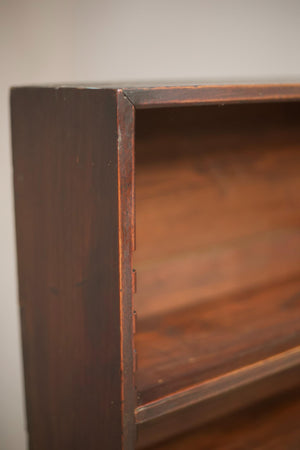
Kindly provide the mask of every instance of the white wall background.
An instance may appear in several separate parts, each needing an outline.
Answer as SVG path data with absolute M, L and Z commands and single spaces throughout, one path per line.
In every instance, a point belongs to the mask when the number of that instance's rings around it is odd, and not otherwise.
M 26 448 L 26 438 L 23 399 L 23 386 L 21 364 L 19 323 L 17 301 L 16 267 L 12 194 L 12 175 L 10 149 L 8 92 L 10 85 L 54 82 L 177 79 L 204 81 L 210 78 L 252 80 L 258 79 L 273 80 L 300 80 L 300 2 L 296 0 L 180 0 L 30 0 L 0 0 L 0 208 L 0 402 L 0 450 L 22 450 Z

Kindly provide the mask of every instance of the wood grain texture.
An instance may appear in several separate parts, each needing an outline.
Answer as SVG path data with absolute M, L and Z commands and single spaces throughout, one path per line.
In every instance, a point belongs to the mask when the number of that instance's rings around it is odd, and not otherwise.
M 274 358 L 279 363 L 276 370 L 275 366 L 270 370 L 270 361 L 266 360 L 255 366 L 237 372 L 206 383 L 201 387 L 202 393 L 210 386 L 212 390 L 209 395 L 204 395 L 201 401 L 188 403 L 185 408 L 179 408 L 168 414 L 161 412 L 156 419 L 144 421 L 138 425 L 138 437 L 137 448 L 144 448 L 156 444 L 172 437 L 196 428 L 219 418 L 225 419 L 229 415 L 235 411 L 248 407 L 262 400 L 270 398 L 289 389 L 299 392 L 300 367 L 299 362 L 299 352 L 297 348 L 294 359 L 290 352 Z M 243 375 L 249 376 L 248 382 L 243 383 Z
M 284 279 L 299 273 L 300 253 L 300 153 L 299 104 L 284 104 L 264 105 L 229 105 L 222 107 L 210 106 L 141 111 L 137 111 L 136 144 L 136 196 L 137 250 L 134 256 L 134 262 L 138 275 L 138 288 L 135 302 L 140 318 L 218 296 L 237 292 L 270 283 L 275 279 Z
M 199 450 L 279 450 L 283 449 L 296 450 L 300 447 L 300 431 L 299 427 L 300 407 L 300 391 L 298 389 L 260 403 L 249 409 L 240 411 L 205 426 L 201 427 L 193 432 L 181 436 L 161 444 L 156 444 L 151 450 L 184 450 L 188 449 Z
M 294 84 L 274 83 L 276 84 L 231 84 L 225 85 L 207 83 L 202 85 L 172 86 L 163 86 L 131 88 L 124 88 L 124 93 L 137 108 L 154 108 L 172 106 L 215 104 L 249 102 L 274 102 L 290 100 L 293 101 L 300 100 L 300 87 L 298 83 Z
M 139 404 L 145 404 L 197 383 L 208 380 L 289 349 L 300 344 L 300 278 L 281 283 L 275 283 L 267 288 L 251 290 L 235 296 L 224 297 L 164 314 L 139 321 L 137 325 L 136 344 L 138 355 L 137 387 L 139 394 Z
M 135 178 L 134 165 L 134 126 L 135 112 L 132 104 L 124 97 L 123 92 L 119 90 L 117 93 L 117 113 L 118 135 L 118 183 L 119 205 L 119 245 L 120 285 L 121 321 L 120 325 L 121 333 L 121 369 L 122 378 L 121 383 L 123 407 L 123 429 L 124 449 L 131 449 L 134 444 L 136 436 L 135 420 L 133 412 L 136 405 L 136 397 L 134 373 L 133 372 L 135 364 L 135 352 L 133 338 L 134 326 L 134 316 L 132 300 L 132 290 L 134 275 L 132 258 L 135 245 L 135 197 L 134 182 Z
M 138 426 L 138 445 L 142 447 L 243 406 L 296 385 L 299 381 L 299 361 L 285 370 L 276 359 L 278 355 L 300 344 L 299 311 L 300 198 L 299 103 L 283 103 L 233 105 L 137 111 L 136 122 L 136 194 L 137 250 L 134 256 L 134 265 L 137 270 L 137 292 L 134 298 L 138 316 L 136 342 L 138 358 L 137 385 L 139 406 L 136 411 Z M 232 370 L 248 373 L 243 387 L 232 377 L 233 385 L 229 389 Z M 274 357 L 274 372 L 265 377 L 261 366 Z M 206 383 L 212 383 L 214 394 L 210 399 L 202 398 Z M 253 379 L 247 368 L 258 363 L 257 378 Z M 220 377 L 224 382 L 224 390 L 221 394 L 214 383 Z
M 130 450 L 134 448 L 136 420 L 138 424 L 138 447 L 143 447 L 165 439 L 291 387 L 298 389 L 300 375 L 297 350 L 290 349 L 299 345 L 299 249 L 300 84 L 242 85 L 203 84 L 188 86 L 99 86 L 17 88 L 12 91 L 12 131 L 19 284 L 27 412 L 30 449 L 81 449 Z M 259 432 L 240 424 L 250 442 L 270 442 L 270 423 L 264 414 Z M 221 430 L 215 441 L 202 429 L 201 448 L 230 448 L 230 433 Z M 287 419 L 278 409 L 273 423 L 278 423 L 279 441 L 297 448 L 297 435 L 291 430 L 291 439 L 286 439 Z M 183 445 L 195 449 L 199 442 L 191 436 Z M 136 289 L 135 304 L 137 311 L 137 333 L 134 341 L 136 313 L 133 309 L 132 296 Z M 138 354 L 138 367 L 136 375 L 136 350 Z M 137 400 L 134 388 L 136 382 L 138 390 Z M 135 193 L 137 206 L 135 226 Z
M 114 90 L 99 91 L 67 88 L 57 89 L 24 88 L 12 90 L 12 129 L 20 301 L 24 358 L 28 425 L 30 449 L 111 449 L 132 448 L 133 444 L 123 443 L 123 416 L 121 345 L 119 278 L 118 161 L 117 98 Z
M 153 420 L 157 420 L 163 415 L 172 414 L 189 407 L 199 404 L 209 404 L 210 400 L 214 401 L 215 399 L 231 393 L 236 390 L 246 389 L 253 397 L 251 401 L 257 396 L 259 382 L 266 386 L 266 379 L 268 379 L 280 376 L 284 372 L 299 372 L 300 358 L 300 346 L 299 346 L 275 355 L 242 367 L 236 370 L 229 371 L 219 376 L 214 377 L 207 380 L 170 394 L 159 398 L 155 401 L 139 406 L 136 410 L 136 419 L 138 424 L 143 424 Z M 222 408 L 218 408 L 213 415 L 217 416 L 226 411 L 235 409 L 237 405 L 232 401 L 228 404 L 224 403 Z M 266 388 L 262 397 L 271 395 L 277 392 L 278 388 L 274 383 L 269 384 L 270 388 Z M 292 378 L 295 382 L 295 377 L 290 377 L 284 384 L 280 386 L 280 390 L 287 386 L 290 387 Z M 249 402 L 249 394 L 246 402 L 244 397 L 240 397 L 240 401 L 239 406 Z M 208 421 L 208 414 L 203 412 L 202 417 L 202 421 Z

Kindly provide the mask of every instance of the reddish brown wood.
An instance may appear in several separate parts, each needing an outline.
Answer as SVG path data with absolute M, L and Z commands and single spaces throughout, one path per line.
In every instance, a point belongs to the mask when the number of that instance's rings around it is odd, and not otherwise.
M 299 357 L 299 351 L 294 366 L 290 359 L 291 367 L 286 369 L 285 365 L 278 365 L 278 372 L 271 373 L 265 377 L 261 376 L 266 372 L 259 370 L 249 384 L 243 382 L 239 385 L 238 379 L 242 376 L 238 373 L 233 385 L 224 380 L 219 379 L 221 384 L 224 381 L 223 389 L 214 391 L 200 402 L 187 404 L 185 408 L 180 408 L 169 414 L 162 414 L 153 420 L 148 420 L 138 425 L 138 439 L 137 448 L 144 448 L 162 441 L 169 439 L 173 436 L 195 429 L 202 424 L 207 426 L 212 421 L 222 417 L 224 421 L 226 416 L 235 411 L 251 405 L 262 400 L 270 398 L 275 395 L 288 389 L 294 389 L 295 395 L 299 390 L 299 378 L 300 374 Z M 262 368 L 268 366 L 263 361 Z M 215 383 L 215 389 L 219 384 Z M 228 375 L 228 379 L 232 378 Z
M 138 358 L 137 385 L 139 406 L 136 415 L 139 426 L 139 446 L 149 444 L 264 397 L 297 384 L 299 379 L 298 360 L 286 372 L 275 362 L 279 372 L 266 381 L 262 365 L 258 365 L 255 379 L 251 375 L 250 366 L 292 348 L 300 344 L 299 313 L 300 196 L 299 103 L 210 106 L 138 111 L 136 121 L 136 191 L 137 249 L 134 259 L 138 282 L 135 301 L 138 317 L 136 341 Z M 209 381 L 224 376 L 224 391 L 221 395 L 213 381 L 212 388 L 214 394 L 209 401 L 203 396 L 203 389 Z M 238 368 L 247 374 L 243 389 L 231 373 Z M 235 380 L 230 388 L 229 378 Z
M 221 414 L 235 409 L 253 401 L 254 397 L 263 398 L 282 390 L 282 386 L 278 382 L 278 377 L 282 383 L 285 377 L 285 383 L 290 387 L 294 385 L 299 380 L 294 375 L 299 372 L 300 354 L 300 346 L 291 349 L 267 358 L 260 359 L 252 364 L 248 364 L 235 370 L 231 370 L 202 382 L 200 377 L 199 383 L 171 393 L 165 396 L 160 396 L 158 399 L 140 406 L 136 410 L 136 420 L 139 425 L 158 420 L 165 415 L 178 413 L 183 415 L 183 409 L 195 407 L 202 410 L 202 414 L 193 421 L 196 423 L 204 422 Z M 211 409 L 211 403 L 215 403 L 216 397 L 220 405 L 214 410 Z M 221 400 L 223 396 L 232 396 L 231 402 L 225 402 Z M 235 391 L 244 391 L 242 396 L 237 397 Z M 177 431 L 188 426 L 186 422 L 183 426 L 179 424 Z M 238 403 L 232 401 L 235 396 L 238 400 Z M 285 373 L 284 377 L 281 375 Z
M 298 388 L 300 370 L 298 345 L 300 224 L 299 168 L 300 164 L 300 84 L 246 85 L 214 85 L 142 87 L 114 86 L 19 88 L 12 91 L 12 131 L 20 300 L 30 449 L 133 449 L 137 422 L 140 446 L 151 444 L 291 387 Z M 245 435 L 269 438 L 267 420 L 265 416 L 266 428 L 258 436 L 249 428 Z M 131 299 L 135 291 L 134 304 L 137 311 L 137 333 L 134 340 L 136 314 Z M 213 446 L 226 441 L 225 432 L 223 440 L 209 441 Z M 284 417 L 279 414 L 274 420 L 284 425 Z M 194 440 L 187 440 L 186 445 L 193 449 Z M 292 442 L 284 436 L 286 446 Z
M 140 317 L 172 309 L 261 286 L 299 274 L 300 260 L 300 151 L 299 103 L 264 105 L 227 105 L 221 108 L 214 106 L 137 111 L 136 148 L 137 249 L 133 259 L 138 275 L 138 289 L 135 301 Z
M 133 402 L 131 326 L 129 320 L 124 327 L 124 320 L 131 298 L 120 296 L 118 279 L 124 267 L 119 265 L 119 253 L 118 160 L 126 145 L 123 126 L 117 118 L 119 108 L 116 90 L 88 90 L 69 88 L 25 88 L 12 90 L 12 126 L 20 299 L 24 356 L 29 440 L 31 449 L 128 449 L 133 447 Z M 126 252 L 126 245 L 122 239 L 121 244 Z
M 241 411 L 202 427 L 191 433 L 186 434 L 159 445 L 157 443 L 151 450 L 184 450 L 188 449 L 199 450 L 213 450 L 211 449 L 234 450 L 238 449 L 261 450 L 298 449 L 300 446 L 300 430 L 299 426 L 300 408 L 300 398 L 299 391 L 289 392 L 263 403 L 259 403 L 250 409 Z
M 300 100 L 300 93 L 299 84 L 275 84 L 258 84 L 206 84 L 161 86 L 132 88 L 123 88 L 126 95 L 136 108 L 147 108 L 173 106 L 212 104 L 237 103 L 244 102 L 274 102 L 290 100 L 293 101 Z
M 300 344 L 300 294 L 300 282 L 299 277 L 295 280 L 243 293 L 239 295 L 224 297 L 173 312 L 169 311 L 163 315 L 151 317 L 138 322 L 136 340 L 137 351 L 139 356 L 137 383 L 140 404 L 146 404 L 184 388 L 216 377 L 264 359 L 294 347 Z
M 135 355 L 133 339 L 133 330 L 134 321 L 132 299 L 132 290 L 134 282 L 134 276 L 132 258 L 135 245 L 135 227 L 134 198 L 135 194 L 134 185 L 134 126 L 135 112 L 133 106 L 124 96 L 123 92 L 119 90 L 117 94 L 118 153 L 118 182 L 119 204 L 119 245 L 120 283 L 120 305 L 121 317 L 120 321 L 121 339 L 121 375 L 122 397 L 124 412 L 122 425 L 123 429 L 124 448 L 131 448 L 135 440 L 136 433 L 133 412 L 136 405 L 136 400 L 135 383 L 133 371 L 135 364 Z

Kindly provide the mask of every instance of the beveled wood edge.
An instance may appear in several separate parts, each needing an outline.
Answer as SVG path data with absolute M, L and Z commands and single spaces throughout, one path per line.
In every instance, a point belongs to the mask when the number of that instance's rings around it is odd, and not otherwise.
M 135 422 L 134 411 L 136 404 L 136 395 L 134 377 L 134 369 L 135 363 L 134 359 L 133 324 L 133 305 L 132 298 L 133 272 L 133 252 L 135 248 L 135 198 L 134 181 L 135 177 L 134 172 L 134 141 L 135 111 L 133 106 L 124 95 L 121 89 L 116 92 L 117 98 L 118 155 L 118 207 L 119 229 L 119 254 L 120 292 L 121 360 L 121 380 L 122 410 L 123 446 L 124 450 L 130 450 L 134 445 L 136 438 L 136 426 Z
M 46 449 L 72 444 L 79 448 L 84 441 L 89 449 L 102 445 L 106 448 L 120 448 L 122 437 L 121 421 L 120 362 L 119 307 L 117 162 L 117 118 L 116 97 L 113 91 L 101 91 L 92 95 L 86 91 L 75 95 L 72 91 L 63 92 L 23 89 L 11 92 L 11 112 L 13 123 L 13 135 L 15 190 L 16 211 L 18 236 L 31 247 L 24 252 L 20 242 L 19 285 L 25 284 L 29 295 L 18 294 L 21 312 L 26 310 L 27 319 L 22 313 L 23 356 L 25 368 L 27 423 L 29 446 Z M 38 230 L 38 217 L 50 217 L 45 213 L 49 196 L 53 199 L 56 228 L 41 226 L 33 241 L 26 229 L 32 229 L 32 222 Z M 67 263 L 76 259 L 70 250 L 75 241 L 81 258 L 72 266 L 65 265 L 70 276 L 65 277 L 65 272 L 56 269 L 61 254 L 68 254 Z M 37 268 L 38 286 L 23 273 L 22 266 Z M 16 190 L 18 172 L 27 177 L 27 188 L 22 182 L 21 195 Z M 35 253 L 32 243 L 46 240 L 42 253 Z M 86 208 L 88 222 L 76 220 L 82 206 Z M 80 153 L 82 137 L 87 137 L 84 158 Z M 55 302 L 51 296 L 51 282 L 55 283 Z M 50 246 L 54 240 L 56 249 L 53 255 Z M 65 238 L 64 228 L 68 233 L 68 244 L 64 243 Z M 56 316 L 58 320 L 58 328 L 52 327 Z M 40 339 L 39 352 L 36 354 L 36 343 Z M 41 304 L 50 304 L 49 308 L 40 309 Z M 103 266 L 105 282 L 100 277 Z M 51 183 L 51 177 L 54 173 L 56 183 Z M 43 302 L 37 301 L 41 291 Z M 40 192 L 39 197 L 34 196 L 36 191 Z M 52 314 L 52 322 L 48 316 L 48 312 Z M 48 262 L 40 264 L 41 258 Z M 44 259 L 43 254 L 52 256 Z M 49 395 L 49 386 L 53 388 Z
M 177 411 L 200 403 L 214 397 L 221 396 L 221 395 L 264 379 L 271 376 L 300 365 L 300 346 L 294 348 L 253 364 L 199 384 L 182 390 L 147 404 L 137 407 L 135 411 L 136 423 L 141 424 L 158 418 Z
M 223 84 L 225 85 L 214 84 L 187 86 L 172 86 L 145 88 L 123 89 L 123 91 L 126 96 L 136 108 L 152 108 L 174 106 L 187 106 L 211 104 L 224 104 L 248 102 L 260 102 L 295 101 L 300 100 L 300 83 L 287 84 L 283 83 L 275 83 L 273 84 Z
M 164 107 L 173 106 L 187 106 L 213 104 L 250 103 L 290 101 L 296 101 L 300 100 L 300 82 L 269 82 L 226 82 L 222 83 L 214 82 L 184 84 L 168 83 L 136 83 L 96 83 L 60 84 L 33 85 L 23 86 L 11 86 L 11 92 L 21 89 L 53 89 L 57 90 L 62 89 L 87 90 L 108 90 L 113 91 L 119 95 L 122 93 L 135 108 L 139 109 Z

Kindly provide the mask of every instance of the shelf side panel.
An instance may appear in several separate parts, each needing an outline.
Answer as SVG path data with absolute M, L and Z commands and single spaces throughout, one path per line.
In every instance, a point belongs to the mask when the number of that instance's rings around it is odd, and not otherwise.
M 117 101 L 116 91 L 67 88 L 21 88 L 12 90 L 12 131 L 20 303 L 22 331 L 29 441 L 31 449 L 125 449 L 127 444 L 123 442 L 121 341 L 120 322 L 118 213 Z

